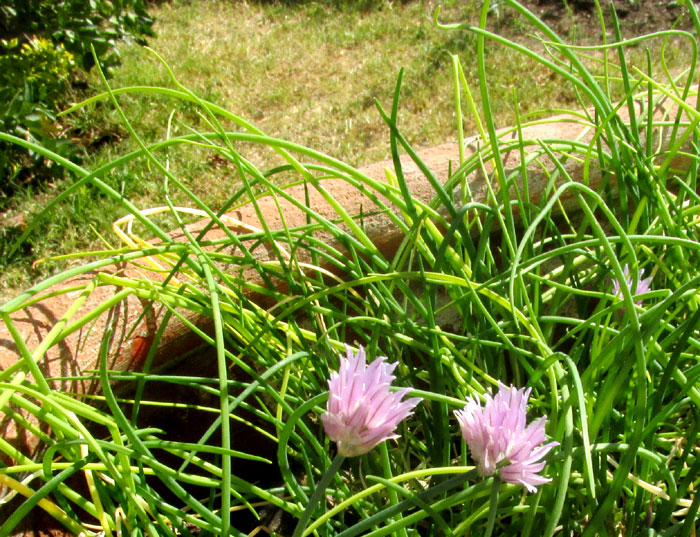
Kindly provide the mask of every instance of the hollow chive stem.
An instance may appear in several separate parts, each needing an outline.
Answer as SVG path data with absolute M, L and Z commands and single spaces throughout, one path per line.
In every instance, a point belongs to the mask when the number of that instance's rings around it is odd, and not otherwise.
M 492 533 L 494 528 L 496 515 L 498 504 L 499 492 L 501 481 L 499 477 L 495 474 L 493 481 L 490 499 L 489 512 L 487 522 L 487 527 L 483 537 L 490 537 Z
M 316 505 L 324 494 L 326 489 L 337 472 L 345 459 L 345 455 L 337 454 L 317 485 L 309 501 L 298 522 L 292 537 L 301 537 L 308 524 L 313 512 L 315 511 Z

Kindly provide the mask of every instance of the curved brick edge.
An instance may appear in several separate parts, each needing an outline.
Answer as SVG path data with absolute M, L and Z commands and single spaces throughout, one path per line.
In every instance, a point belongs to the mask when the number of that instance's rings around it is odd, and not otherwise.
M 89 328 L 72 333 L 58 344 L 48 349 L 39 363 L 46 375 L 52 377 L 71 376 L 80 378 L 84 371 L 95 369 L 98 351 L 105 329 L 111 327 L 115 336 L 110 367 L 119 370 L 138 370 L 149 350 L 163 313 L 159 310 L 144 310 L 144 303 L 132 295 L 98 317 Z M 33 352 L 97 274 L 88 272 L 44 291 L 45 298 L 32 297 L 32 304 L 11 314 L 11 318 L 27 347 Z M 258 210 L 271 230 L 281 228 L 281 212 L 289 228 L 306 224 L 306 214 L 289 200 L 267 196 L 258 200 L 257 211 L 250 203 L 228 214 L 236 223 L 229 228 L 235 233 L 249 232 L 251 227 L 261 228 Z M 578 117 L 562 114 L 522 129 L 520 136 L 533 141 L 550 139 L 578 141 L 588 145 L 594 134 Z M 180 321 L 171 319 L 156 352 L 156 365 L 162 365 L 201 344 L 201 340 Z M 363 226 L 384 256 L 391 256 L 403 239 L 402 233 L 389 218 L 380 214 L 363 218 Z M 342 179 L 322 180 L 323 188 L 342 204 L 349 215 L 366 214 L 376 207 L 372 201 Z M 458 143 L 448 143 L 418 151 L 418 155 L 441 182 L 447 181 L 450 170 L 457 167 L 459 160 Z M 410 157 L 402 156 L 402 166 L 410 192 L 417 199 L 427 203 L 435 197 L 433 189 Z M 0 413 L 0 429 L 4 438 L 30 457 L 37 449 L 37 439 L 18 428 L 8 416 Z M 554 169 L 554 164 L 546 158 L 540 158 L 538 163 L 528 164 L 528 184 L 531 200 L 537 203 L 549 180 L 547 172 Z M 323 217 L 334 218 L 335 211 L 317 190 L 298 185 L 285 190 L 292 198 L 302 201 L 308 196 L 310 206 Z M 0 368 L 5 370 L 19 359 L 17 346 L 5 323 L 0 322 Z M 111 284 L 95 287 L 76 314 L 77 318 L 108 300 L 120 289 Z M 386 171 L 395 169 L 391 160 L 364 166 L 358 170 L 377 181 L 386 181 Z M 474 202 L 487 202 L 488 190 L 482 173 L 468 177 Z M 85 393 L 94 391 L 97 387 L 84 380 L 54 382 L 55 387 L 74 392 Z M 119 276 L 143 277 L 144 272 L 132 264 L 105 267 L 101 271 Z M 661 100 L 655 107 L 655 119 L 676 118 L 678 107 L 674 102 Z M 564 165 L 573 180 L 582 180 L 583 163 L 569 158 Z M 655 133 L 655 153 L 661 154 L 668 149 L 666 132 L 659 128 Z M 599 186 L 603 173 L 591 162 L 588 185 L 595 189 Z M 519 152 L 504 155 L 506 170 L 520 169 Z M 261 260 L 272 259 L 271 250 L 261 245 L 252 252 Z M 209 332 L 212 320 L 190 316 L 191 321 Z M 206 234 L 206 240 L 224 238 L 224 231 L 214 228 Z M 690 159 L 678 158 L 672 163 L 675 169 L 688 169 Z M 466 147 L 467 157 L 475 151 L 479 139 L 473 137 Z M 200 232 L 208 222 L 202 221 L 188 227 L 193 234 Z M 564 206 L 576 204 L 571 194 L 562 198 Z M 628 120 L 627 107 L 622 107 L 618 114 L 623 121 Z M 264 297 L 250 295 L 252 299 L 267 307 Z M 170 235 L 176 240 L 186 240 L 182 234 L 177 232 Z M 305 251 L 299 249 L 296 256 L 303 262 Z M 695 108 L 697 95 L 687 101 Z M 319 238 L 332 242 L 332 238 L 318 234 Z M 48 296 L 58 290 L 66 291 Z

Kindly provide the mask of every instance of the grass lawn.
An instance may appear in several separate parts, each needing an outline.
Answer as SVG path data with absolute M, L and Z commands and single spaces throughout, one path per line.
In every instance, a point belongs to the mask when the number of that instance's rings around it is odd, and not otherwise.
M 303 2 L 289 5 L 252 2 L 185 2 L 177 0 L 152 6 L 157 35 L 149 44 L 169 65 L 178 81 L 201 97 L 219 105 L 248 120 L 269 135 L 305 145 L 357 166 L 389 158 L 388 129 L 375 108 L 374 99 L 389 107 L 399 69 L 405 70 L 398 126 L 414 147 L 425 147 L 456 139 L 450 54 L 459 54 L 468 83 L 476 84 L 476 36 L 464 30 L 444 31 L 435 27 L 432 20 L 437 6 L 442 6 L 441 21 L 478 22 L 479 3 L 473 1 L 440 3 L 432 1 L 347 3 Z M 63 265 L 48 262 L 29 267 L 34 260 L 57 254 L 102 247 L 103 240 L 112 241 L 109 225 L 124 214 L 118 206 L 88 187 L 74 193 L 30 239 L 22 255 L 6 261 L 0 291 L 4 296 Z M 485 70 L 491 86 L 492 112 L 498 127 L 514 124 L 516 104 L 519 114 L 577 107 L 576 92 L 554 74 L 506 47 L 490 44 Z M 64 121 L 74 138 L 91 149 L 87 167 L 94 166 L 138 147 L 111 106 L 105 103 L 76 112 Z M 193 107 L 161 97 L 136 93 L 119 99 L 136 132 L 148 143 L 203 126 Z M 237 176 L 229 161 L 191 149 L 171 151 L 169 168 L 205 202 L 214 208 L 222 206 L 237 185 Z M 142 208 L 161 203 L 164 178 L 141 162 L 113 169 L 103 180 Z M 137 46 L 125 45 L 121 49 L 123 63 L 109 83 L 114 87 L 154 85 L 175 86 L 166 69 L 149 51 Z M 602 33 L 593 12 L 584 17 L 567 10 L 556 19 L 561 33 L 579 43 L 600 43 Z M 59 182 L 38 193 L 31 191 L 17 197 L 3 220 L 30 219 L 65 186 Z M 503 7 L 494 16 L 493 30 L 541 49 L 522 17 Z M 679 73 L 686 68 L 690 52 L 685 41 L 672 37 L 665 49 L 668 70 Z M 646 65 L 645 50 L 650 47 L 655 72 L 660 71 L 661 38 L 630 49 L 630 64 Z M 274 153 L 250 146 L 243 151 L 263 171 L 281 163 Z M 14 229 L 0 228 L 0 247 L 18 236 Z M 104 87 L 94 71 L 88 96 Z M 476 129 L 473 117 L 464 116 L 465 133 L 474 133 Z M 625 29 L 627 37 L 648 28 L 638 25 Z

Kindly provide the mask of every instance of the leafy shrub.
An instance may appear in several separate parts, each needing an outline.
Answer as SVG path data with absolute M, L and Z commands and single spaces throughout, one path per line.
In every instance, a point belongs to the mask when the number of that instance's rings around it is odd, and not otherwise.
M 75 65 L 73 54 L 65 50 L 62 45 L 55 46 L 52 42 L 44 38 L 32 37 L 30 40 L 20 45 L 19 40 L 15 38 L 8 42 L 3 43 L 4 54 L 0 58 L 0 69 L 3 85 L 3 91 L 24 89 L 25 82 L 35 86 L 40 93 L 35 97 L 42 101 L 57 101 L 61 99 L 68 83 L 71 72 Z
M 0 35 L 3 39 L 16 38 L 21 40 L 23 36 L 40 36 L 50 39 L 56 45 L 62 45 L 66 50 L 74 55 L 83 69 L 88 70 L 94 65 L 90 47 L 93 46 L 98 56 L 106 66 L 110 67 L 118 63 L 118 54 L 115 47 L 118 41 L 127 38 L 133 38 L 142 43 L 141 36 L 152 35 L 153 20 L 146 12 L 147 3 L 143 0 L 93 0 L 86 2 L 79 0 L 0 0 Z
M 0 129 L 17 137 L 40 142 L 43 146 L 50 146 L 63 157 L 74 159 L 78 150 L 67 141 L 56 139 L 55 114 L 66 102 L 67 91 L 80 69 L 87 71 L 94 67 L 93 48 L 107 71 L 119 63 L 117 44 L 122 39 L 132 39 L 142 43 L 144 35 L 152 35 L 153 20 L 146 12 L 146 3 L 142 0 L 91 1 L 73 0 L 0 0 Z M 15 191 L 30 182 L 38 182 L 62 176 L 66 171 L 29 150 L 3 143 L 0 147 L 0 196 L 6 199 Z
M 65 143 L 59 144 L 53 138 L 54 107 L 61 103 L 69 86 L 70 76 L 75 66 L 73 54 L 43 38 L 33 38 L 20 45 L 18 38 L 1 44 L 3 53 L 0 57 L 0 127 L 3 131 L 21 138 L 33 138 L 56 147 L 63 156 L 69 156 L 69 145 Z M 0 182 L 0 194 L 9 195 L 29 176 L 46 178 L 63 175 L 62 168 L 16 145 L 2 144 L 0 155 L 0 169 L 4 178 Z

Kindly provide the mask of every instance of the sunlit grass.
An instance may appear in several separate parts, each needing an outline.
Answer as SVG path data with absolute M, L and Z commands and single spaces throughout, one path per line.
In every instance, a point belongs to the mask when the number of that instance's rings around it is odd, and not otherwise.
M 351 3 L 333 6 L 325 3 L 274 4 L 235 2 L 172 2 L 153 6 L 157 35 L 149 45 L 167 60 L 180 81 L 201 96 L 251 120 L 267 134 L 314 148 L 357 166 L 389 158 L 388 131 L 374 105 L 375 98 L 386 105 L 390 101 L 398 70 L 406 69 L 399 124 L 405 137 L 419 148 L 455 140 L 449 54 L 460 54 L 467 79 L 476 78 L 475 36 L 464 30 L 447 33 L 435 29 L 432 19 L 435 8 L 441 4 L 443 21 L 477 21 L 479 5 L 474 2 L 372 2 L 360 9 Z M 14 260 L 4 271 L 3 286 L 15 289 L 51 269 L 52 264 L 41 264 L 27 274 L 29 261 L 59 253 L 104 246 L 98 236 L 121 214 L 120 209 L 91 188 L 82 189 L 56 211 L 52 224 L 32 238 L 31 254 Z M 534 110 L 568 108 L 576 102 L 576 95 L 554 74 L 496 44 L 487 51 L 486 72 L 492 87 L 492 113 L 497 126 L 514 124 L 516 101 L 520 115 Z M 218 208 L 238 185 L 235 171 L 225 159 L 188 149 L 172 149 L 168 164 L 206 203 Z M 193 107 L 158 97 L 134 95 L 120 99 L 129 117 L 146 141 L 187 133 L 188 125 L 201 125 Z M 109 106 L 74 113 L 67 121 L 86 136 L 111 140 L 90 159 L 101 163 L 136 147 Z M 103 180 L 141 207 L 153 206 L 162 195 L 162 177 L 153 169 L 138 163 L 112 169 Z M 122 46 L 123 63 L 111 83 L 118 86 L 169 84 L 168 73 L 156 59 L 140 47 Z M 494 24 L 496 30 L 538 47 L 524 18 L 505 6 Z M 39 211 L 55 191 L 52 187 L 45 194 L 19 196 L 11 213 L 24 214 L 27 219 Z M 687 67 L 688 50 L 683 41 L 673 37 L 665 50 L 670 70 L 676 72 Z M 265 170 L 279 163 L 277 156 L 265 150 L 251 145 L 247 158 Z M 661 38 L 633 50 L 632 64 L 645 65 L 645 46 L 651 46 L 654 63 L 658 71 Z M 472 114 L 464 115 L 464 129 L 469 135 L 477 130 Z M 577 42 L 599 42 L 599 35 L 577 36 Z M 93 76 L 92 85 L 99 89 L 101 82 Z

